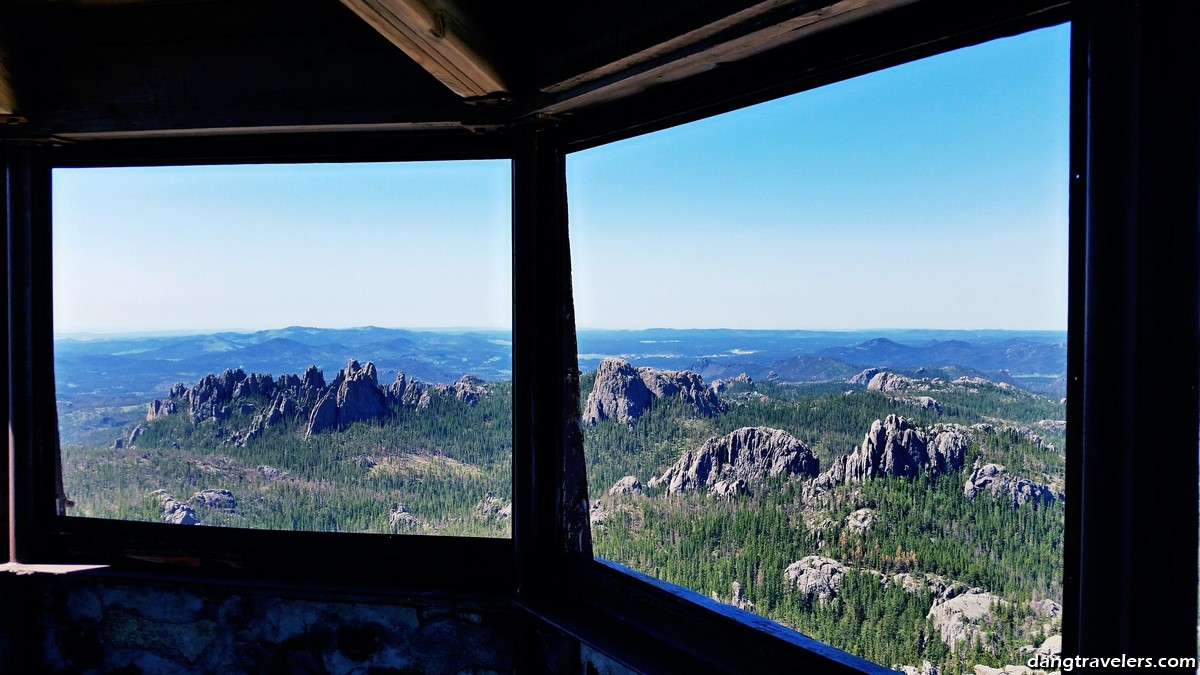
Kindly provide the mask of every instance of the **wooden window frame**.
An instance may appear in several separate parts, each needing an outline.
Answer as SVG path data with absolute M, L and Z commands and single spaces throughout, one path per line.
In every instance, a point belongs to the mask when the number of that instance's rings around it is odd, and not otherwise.
M 1072 67 L 1067 461 L 1069 493 L 1065 527 L 1064 651 L 1089 656 L 1186 656 L 1195 654 L 1197 489 L 1196 437 L 1200 359 L 1198 236 L 1200 167 L 1200 66 L 1187 50 L 1194 41 L 1198 9 L 1165 2 L 958 2 L 927 0 L 873 19 L 858 21 L 680 82 L 640 92 L 563 119 L 514 119 L 507 133 L 489 135 L 352 133 L 98 141 L 71 146 L 0 144 L 8 267 L 9 461 L 0 468 L 0 517 L 7 521 L 10 561 L 112 564 L 99 574 L 183 576 L 220 583 L 272 583 L 342 592 L 489 595 L 508 597 L 531 614 L 641 670 L 880 672 L 882 668 L 686 591 L 592 559 L 586 521 L 586 475 L 582 472 L 565 179 L 567 153 L 697 119 L 989 39 L 1072 20 Z M 225 530 L 70 518 L 54 515 L 57 429 L 53 394 L 49 254 L 50 171 L 57 166 L 138 166 L 177 164 L 507 158 L 513 161 L 514 353 L 514 520 L 512 540 Z M 1166 472 L 1147 469 L 1137 447 L 1181 448 Z M 1148 578 L 1178 590 L 1169 606 L 1137 586 Z M 547 261 L 537 251 L 548 242 L 554 255 Z M 1163 508 L 1174 509 L 1171 523 L 1159 517 Z

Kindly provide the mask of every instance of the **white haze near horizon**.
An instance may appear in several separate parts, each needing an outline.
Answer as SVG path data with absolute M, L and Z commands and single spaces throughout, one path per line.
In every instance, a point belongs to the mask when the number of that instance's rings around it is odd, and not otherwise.
M 702 328 L 861 330 L 875 328 L 1065 330 L 1066 320 L 1068 28 L 1060 26 L 946 54 L 721 116 L 568 156 L 568 173 L 577 323 L 581 329 Z M 54 310 L 56 335 L 241 332 L 298 325 L 340 328 L 368 326 L 508 329 L 511 325 L 510 164 L 494 161 L 140 168 L 55 169 L 53 179 Z

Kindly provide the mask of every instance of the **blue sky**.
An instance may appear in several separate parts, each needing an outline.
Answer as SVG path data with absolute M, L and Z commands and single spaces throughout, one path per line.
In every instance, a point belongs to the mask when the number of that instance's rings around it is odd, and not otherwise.
M 866 328 L 969 328 L 1064 329 L 1066 324 L 1069 31 L 1063 26 L 997 41 L 894 68 L 703 121 L 572 155 L 568 162 L 578 325 L 582 327 L 719 327 L 845 329 Z
M 877 328 L 969 328 L 1064 329 L 1066 324 L 1068 28 L 1063 26 L 980 45 L 662 132 L 569 155 L 569 192 L 578 325 L 597 328 L 700 327 L 846 329 Z M 510 321 L 509 165 L 496 161 L 380 164 L 55 170 L 55 331 L 105 332 L 252 329 L 286 326 L 507 327 Z

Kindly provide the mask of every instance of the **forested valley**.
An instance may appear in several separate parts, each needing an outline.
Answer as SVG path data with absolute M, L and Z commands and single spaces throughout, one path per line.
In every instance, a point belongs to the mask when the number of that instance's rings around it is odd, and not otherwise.
M 744 376 L 706 381 L 694 372 L 661 370 L 607 358 L 580 379 L 594 547 L 598 556 L 696 591 L 709 599 L 764 616 L 868 659 L 915 673 L 989 672 L 972 669 L 1023 663 L 1035 650 L 1052 651 L 1061 628 L 1065 402 L 1002 382 L 940 370 L 869 369 L 851 378 L 820 382 L 785 382 Z M 399 375 L 392 385 L 379 385 L 374 367 L 352 361 L 327 385 L 317 369 L 277 378 L 232 369 L 161 393 L 136 423 L 75 436 L 62 448 L 64 483 L 74 505 L 69 515 L 199 525 L 293 530 L 505 537 L 511 532 L 512 384 L 465 377 L 453 384 L 429 384 Z

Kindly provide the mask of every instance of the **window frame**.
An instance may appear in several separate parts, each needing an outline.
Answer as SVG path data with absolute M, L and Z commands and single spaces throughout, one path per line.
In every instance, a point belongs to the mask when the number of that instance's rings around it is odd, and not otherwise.
M 356 579 L 331 585 L 353 587 L 367 583 L 383 592 L 410 589 L 441 588 L 463 593 L 506 594 L 513 588 L 514 546 L 512 538 L 498 538 L 284 531 L 235 528 L 175 528 L 170 525 L 58 515 L 58 495 L 48 495 L 46 487 L 59 484 L 57 415 L 53 377 L 34 377 L 31 373 L 53 373 L 51 173 L 55 168 L 135 167 L 206 165 L 389 162 L 511 158 L 510 148 L 499 139 L 408 137 L 371 133 L 348 141 L 333 134 L 300 139 L 284 137 L 250 139 L 107 142 L 22 148 L 10 161 L 9 207 L 19 211 L 30 229 L 20 249 L 30 266 L 10 271 L 11 276 L 26 276 L 27 324 L 8 327 L 27 331 L 27 339 L 10 339 L 10 363 L 30 363 L 24 400 L 13 400 L 14 418 L 24 417 L 33 432 L 26 447 L 10 444 L 11 512 L 9 519 L 9 559 L 26 563 L 110 565 L 102 574 L 156 574 L 168 570 L 192 577 L 281 583 L 330 585 L 331 578 Z M 338 562 L 315 552 L 338 552 Z M 491 560 L 487 566 L 471 565 L 472 560 Z M 20 173 L 13 181 L 13 163 Z
M 308 133 L 86 142 L 78 145 L 0 143 L 8 259 L 9 462 L 0 467 L 0 517 L 9 522 L 8 557 L 24 562 L 109 563 L 114 568 L 90 574 L 163 575 L 229 583 L 278 583 L 297 588 L 359 589 L 373 597 L 399 592 L 501 595 L 533 615 L 641 670 L 667 672 L 685 665 L 717 671 L 811 667 L 819 672 L 878 672 L 885 669 L 794 634 L 773 632 L 739 610 L 714 606 L 698 595 L 596 562 L 579 524 L 581 477 L 576 447 L 579 369 L 571 351 L 574 341 L 564 161 L 567 153 L 683 123 L 982 41 L 1072 20 L 1072 65 L 1067 467 L 1072 496 L 1066 507 L 1064 627 L 1065 653 L 1178 656 L 1195 651 L 1196 595 L 1186 591 L 1165 609 L 1133 586 L 1140 577 L 1195 584 L 1197 547 L 1172 548 L 1166 538 L 1180 525 L 1155 523 L 1158 492 L 1166 484 L 1183 509 L 1182 528 L 1196 533 L 1197 457 L 1188 449 L 1164 478 L 1135 471 L 1132 443 L 1105 443 L 1108 427 L 1125 434 L 1154 418 L 1125 395 L 1103 389 L 1162 385 L 1182 395 L 1161 405 L 1172 425 L 1149 431 L 1149 440 L 1168 442 L 1197 420 L 1197 328 L 1195 319 L 1152 305 L 1163 294 L 1197 306 L 1197 234 L 1194 229 L 1158 234 L 1153 218 L 1172 224 L 1196 220 L 1197 124 L 1188 114 L 1195 112 L 1200 68 L 1177 47 L 1193 37 L 1196 8 L 1059 0 L 971 3 L 925 0 L 875 17 L 852 22 L 723 67 L 556 119 L 516 112 L 508 134 Z M 58 439 L 53 390 L 49 267 L 49 178 L 52 167 L 473 158 L 513 160 L 514 352 L 514 520 L 512 540 L 216 530 L 195 537 L 166 525 L 71 518 L 68 528 L 54 512 L 52 448 Z M 1166 329 L 1179 358 L 1181 384 L 1138 371 L 1153 355 L 1135 338 Z M 1157 167 L 1175 170 L 1166 192 L 1154 191 L 1148 172 Z M 1137 124 L 1143 112 L 1173 120 L 1179 128 L 1162 130 Z M 1178 263 L 1178 273 L 1154 270 L 1162 257 Z M 547 262 L 537 252 L 548 236 L 554 256 Z M 311 553 L 338 551 L 337 565 Z M 1111 500 L 1113 488 L 1130 490 L 1128 499 Z M 1155 609 L 1157 622 L 1133 620 Z M 1177 116 L 1164 109 L 1185 99 Z M 738 640 L 738 654 L 721 647 Z

